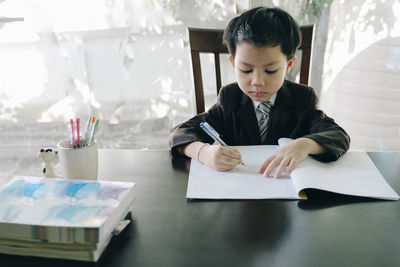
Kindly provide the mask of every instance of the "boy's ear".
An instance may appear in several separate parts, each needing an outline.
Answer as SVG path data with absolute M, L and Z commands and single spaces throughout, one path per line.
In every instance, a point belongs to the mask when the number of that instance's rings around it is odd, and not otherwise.
M 294 55 L 291 59 L 290 58 L 287 64 L 286 70 L 286 74 L 284 75 L 287 75 L 289 73 L 295 62 L 296 58 Z
M 234 68 L 235 68 L 235 64 L 234 59 L 230 54 L 229 58 L 229 62 L 230 61 L 233 67 Z

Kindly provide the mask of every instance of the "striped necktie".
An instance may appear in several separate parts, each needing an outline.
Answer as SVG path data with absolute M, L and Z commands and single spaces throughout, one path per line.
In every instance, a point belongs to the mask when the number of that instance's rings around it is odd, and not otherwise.
M 262 115 L 259 121 L 260 136 L 263 137 L 266 133 L 268 126 L 270 116 L 269 115 L 270 111 L 272 107 L 272 103 L 269 101 L 265 101 L 267 102 L 262 102 L 258 105 L 257 109 L 262 113 Z

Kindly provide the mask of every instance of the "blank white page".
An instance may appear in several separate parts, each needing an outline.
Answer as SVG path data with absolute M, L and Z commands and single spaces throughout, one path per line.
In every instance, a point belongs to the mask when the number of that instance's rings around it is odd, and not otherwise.
M 191 164 L 187 192 L 187 198 L 206 199 L 298 199 L 298 197 L 290 177 L 283 177 L 278 179 L 274 178 L 266 178 L 258 172 L 263 162 L 273 153 L 277 150 L 278 146 L 235 146 L 241 153 L 245 166 L 239 165 L 232 170 L 227 172 L 219 172 L 209 168 L 195 160 L 191 160 Z
M 292 172 L 293 182 L 298 191 L 303 188 L 313 188 L 320 189 L 342 194 L 395 200 L 399 199 L 399 195 L 388 185 L 386 181 L 367 154 L 366 152 L 347 152 L 335 162 L 327 163 L 323 163 L 309 158 L 304 161 Z

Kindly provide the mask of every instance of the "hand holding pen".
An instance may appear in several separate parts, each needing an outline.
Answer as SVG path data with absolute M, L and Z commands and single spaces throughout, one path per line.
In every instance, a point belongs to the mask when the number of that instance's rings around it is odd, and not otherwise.
M 221 139 L 219 133 L 215 131 L 213 127 L 206 122 L 202 122 L 201 124 L 200 122 L 200 126 L 204 132 L 208 134 L 214 141 L 218 143 L 222 146 L 224 147 L 228 147 L 228 145 Z M 244 162 L 242 161 L 241 160 L 241 164 L 245 166 Z

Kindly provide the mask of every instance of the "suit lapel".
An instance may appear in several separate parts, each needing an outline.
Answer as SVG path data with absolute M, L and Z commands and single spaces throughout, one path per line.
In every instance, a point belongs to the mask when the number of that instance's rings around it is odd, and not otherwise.
M 243 93 L 242 95 L 241 106 L 238 110 L 237 113 L 239 119 L 248 137 L 252 144 L 260 144 L 261 142 L 259 131 L 257 118 L 256 117 L 254 108 L 252 100 L 249 97 Z
M 278 92 L 276 100 L 272 110 L 271 120 L 268 131 L 267 130 L 266 144 L 275 144 L 282 134 L 282 129 L 285 124 L 289 122 L 290 117 L 289 116 L 289 111 L 293 106 L 293 101 L 294 101 L 289 89 L 286 86 L 286 81 L 284 83 Z

